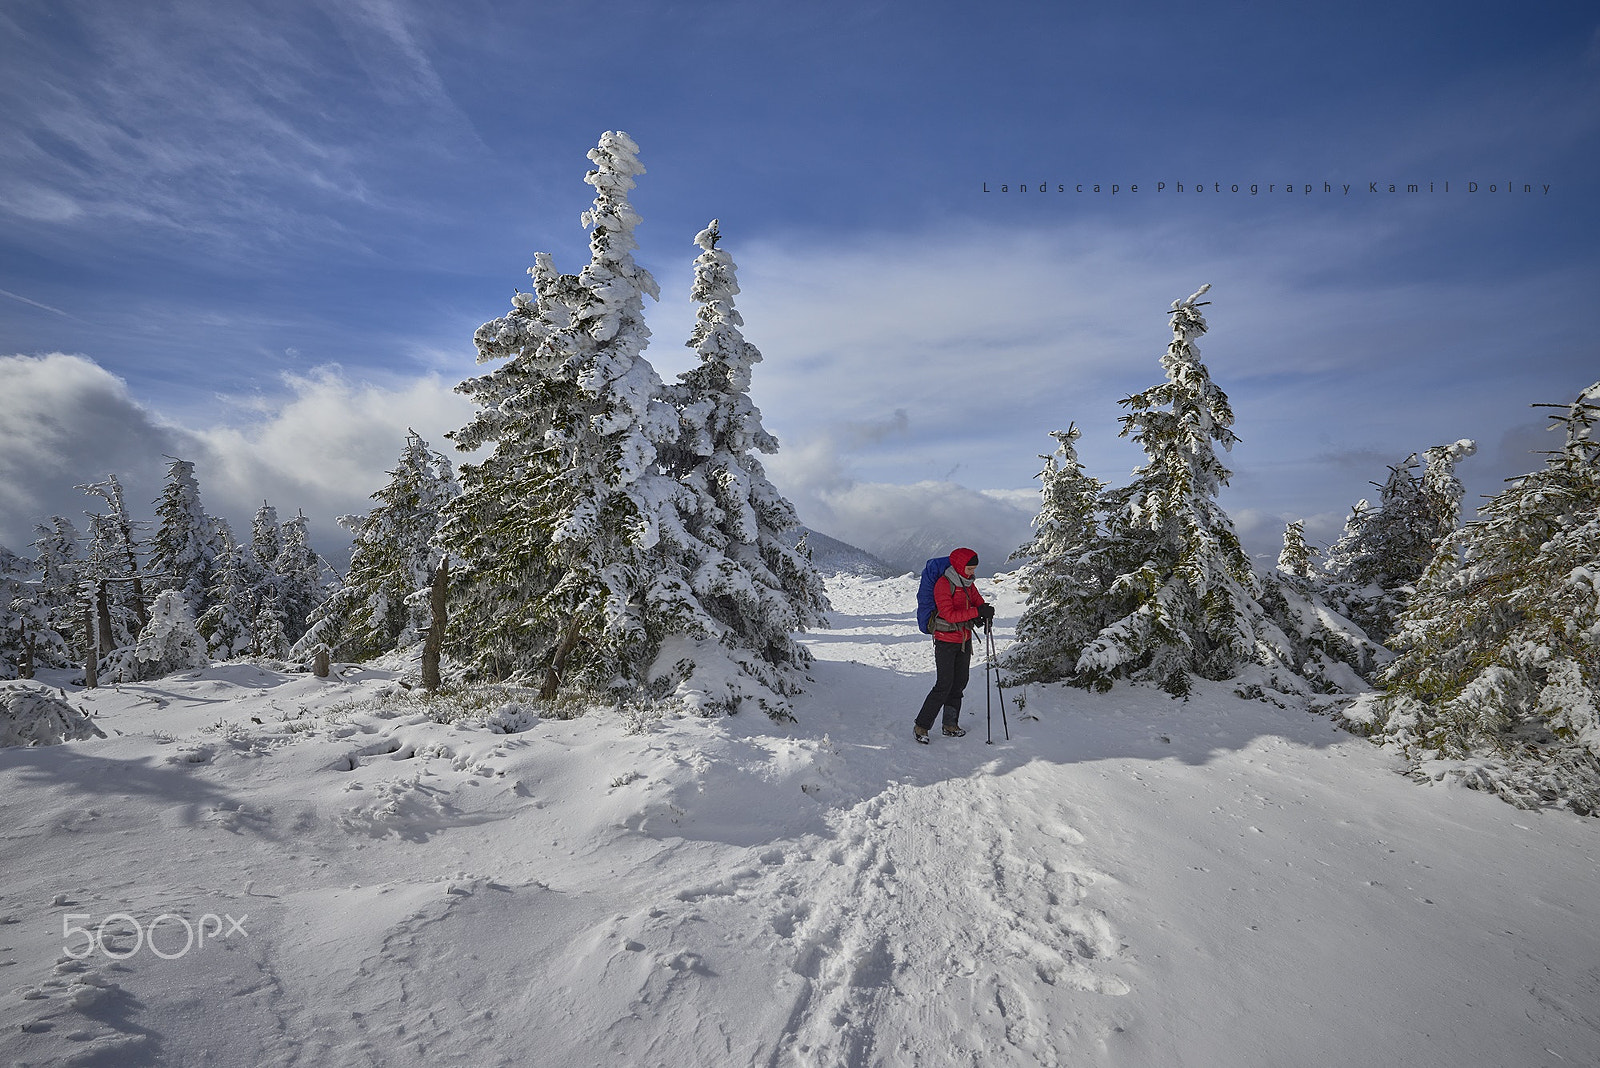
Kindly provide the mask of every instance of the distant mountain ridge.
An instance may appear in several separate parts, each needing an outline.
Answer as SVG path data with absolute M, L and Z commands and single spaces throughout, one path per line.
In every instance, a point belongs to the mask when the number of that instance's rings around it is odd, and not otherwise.
M 801 527 L 811 553 L 812 564 L 820 574 L 845 574 L 881 578 L 894 577 L 904 573 L 906 569 L 898 569 L 872 553 L 807 527 Z
M 1007 564 L 1008 558 L 1016 546 L 1002 543 L 980 533 L 968 532 L 964 538 L 960 533 L 946 529 L 930 528 L 906 532 L 892 543 L 873 546 L 873 551 L 893 569 L 893 574 L 919 573 L 928 559 L 947 555 L 957 547 L 966 546 L 978 553 L 981 561 L 982 573 L 992 574 L 1010 570 L 1016 565 Z

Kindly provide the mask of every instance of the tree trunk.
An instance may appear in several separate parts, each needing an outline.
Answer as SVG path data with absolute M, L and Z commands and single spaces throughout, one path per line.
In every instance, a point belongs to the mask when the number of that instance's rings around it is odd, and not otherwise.
M 97 584 L 95 598 L 99 629 L 98 634 L 98 652 L 103 654 L 115 648 L 115 639 L 111 620 L 109 600 L 108 582 L 102 578 Z
M 447 595 L 449 571 L 449 557 L 445 554 L 435 572 L 430 590 L 430 606 L 431 620 L 425 639 L 422 655 L 422 684 L 424 689 L 430 692 L 436 691 L 441 683 L 440 668 L 443 640 L 447 619 Z
M 314 673 L 317 678 L 329 678 L 331 668 L 329 650 L 325 644 L 317 649 L 314 656 Z
M 83 620 L 84 657 L 85 665 L 85 688 L 97 688 L 97 673 L 98 645 L 95 639 L 94 609 L 92 601 L 85 605 Z
M 24 679 L 33 679 L 35 674 L 35 635 L 30 631 L 23 636 L 22 661 L 19 668 L 20 677 Z
M 554 698 L 559 687 L 566 661 L 576 646 L 581 635 L 580 617 L 575 613 L 569 624 L 567 629 L 551 660 L 540 695 L 542 699 L 548 700 Z
M 134 600 L 134 612 L 140 631 L 149 621 L 148 611 L 145 604 L 142 580 L 140 576 L 138 560 L 134 545 L 132 525 L 125 512 L 120 512 L 119 518 L 128 564 Z

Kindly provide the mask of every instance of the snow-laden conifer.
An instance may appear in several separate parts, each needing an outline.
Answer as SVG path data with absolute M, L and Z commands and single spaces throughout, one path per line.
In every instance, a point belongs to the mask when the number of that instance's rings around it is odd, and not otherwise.
M 673 492 L 656 474 L 660 449 L 676 432 L 676 414 L 660 400 L 661 381 L 642 354 L 650 334 L 643 321 L 643 297 L 658 297 L 657 283 L 633 258 L 635 215 L 626 195 L 642 172 L 634 142 L 621 132 L 607 132 L 588 156 L 596 165 L 584 179 L 597 190 L 593 206 L 581 219 L 590 232 L 591 261 L 578 276 L 558 274 L 548 254 L 535 256 L 534 294 L 516 294 L 511 313 L 478 329 L 479 361 L 505 360 L 496 370 L 457 386 L 481 408 L 469 425 L 449 435 L 465 452 L 492 445 L 490 457 L 461 467 L 462 494 L 449 506 L 440 536 L 442 547 L 463 564 L 455 572 L 451 645 L 480 672 L 493 675 L 542 674 L 546 696 L 568 681 L 601 689 L 642 675 L 645 631 L 639 590 L 649 579 L 645 556 L 657 541 L 659 517 Z
M 236 541 L 225 524 L 219 524 L 224 550 L 217 559 L 212 585 L 208 593 L 210 606 L 198 621 L 198 627 L 207 642 L 210 656 L 225 660 L 251 655 L 255 648 L 255 628 L 264 589 L 269 590 L 266 573 L 255 557 L 250 545 Z
M 79 535 L 71 520 L 53 515 L 48 526 L 39 523 L 35 527 L 33 577 L 30 591 L 32 602 L 29 612 L 34 614 L 40 637 L 35 649 L 35 659 L 40 664 L 60 668 L 73 659 L 72 648 L 82 648 L 83 605 Z
M 102 481 L 77 486 L 88 494 L 102 499 L 107 507 L 104 512 L 86 513 L 90 523 L 87 557 L 80 574 L 83 579 L 94 582 L 103 603 L 100 610 L 101 651 L 130 644 L 147 617 L 148 607 L 146 602 L 136 523 L 128 511 L 120 482 L 114 473 Z M 107 638 L 113 643 L 109 648 L 105 643 Z
M 277 560 L 282 547 L 282 528 L 276 508 L 265 500 L 253 517 L 250 546 L 256 562 L 269 573 L 275 573 Z
M 1237 440 L 1231 428 L 1234 418 L 1225 393 L 1212 382 L 1194 341 L 1208 329 L 1198 300 L 1210 287 L 1204 286 L 1188 298 L 1174 302 L 1171 310 L 1173 338 L 1161 361 L 1168 380 L 1120 402 L 1129 409 L 1121 433 L 1142 445 L 1147 457 L 1130 486 L 1107 492 L 1108 563 L 1114 576 L 1108 592 L 1109 623 L 1084 647 L 1075 669 L 1081 680 L 1103 686 L 1120 677 L 1155 681 L 1175 694 L 1187 694 L 1191 675 L 1212 679 L 1230 678 L 1245 661 L 1274 657 L 1269 648 L 1282 643 L 1256 601 L 1257 581 L 1229 518 L 1215 499 L 1231 475 L 1216 455 L 1216 445 L 1228 451 Z
M 1455 463 L 1475 453 L 1475 442 L 1466 439 L 1426 449 L 1423 473 L 1418 475 L 1419 459 L 1415 453 L 1391 468 L 1376 508 L 1363 499 L 1351 511 L 1342 537 L 1329 549 L 1323 569 L 1331 602 L 1377 641 L 1386 643 L 1414 586 L 1445 539 L 1456 529 L 1460 517 L 1463 489 L 1455 474 Z
M 69 661 L 68 644 L 59 627 L 64 615 L 58 617 L 45 593 L 43 580 L 36 562 L 19 556 L 0 545 L 0 680 L 14 678 L 31 678 L 37 666 L 61 667 Z
M 1283 536 L 1283 542 L 1278 561 L 1278 571 L 1294 579 L 1309 580 L 1313 573 L 1312 568 L 1317 553 L 1305 542 L 1304 520 L 1294 520 L 1287 524 Z
M 326 586 L 323 578 L 324 564 L 310 544 L 308 518 L 298 509 L 297 514 L 282 524 L 280 546 L 275 568 L 276 607 L 283 620 L 285 640 L 291 645 L 306 632 L 311 615 L 324 599 Z
M 1400 619 L 1394 642 L 1401 655 L 1382 675 L 1387 688 L 1368 727 L 1380 736 L 1400 744 L 1419 760 L 1416 775 L 1430 774 L 1429 756 L 1488 758 L 1456 769 L 1473 785 L 1493 789 L 1520 806 L 1563 801 L 1584 812 L 1600 811 L 1600 434 L 1600 384 L 1587 388 L 1556 420 L 1567 438 L 1543 468 L 1518 479 L 1479 510 L 1479 517 L 1443 541 Z
M 1354 693 L 1364 691 L 1374 671 L 1393 658 L 1355 623 L 1328 604 L 1317 564 L 1317 552 L 1305 541 L 1303 520 L 1295 520 L 1286 525 L 1277 570 L 1260 579 L 1258 601 L 1285 641 L 1275 649 L 1277 657 L 1316 691 Z
M 27 597 L 26 582 L 33 569 L 30 563 L 0 544 L 0 680 L 26 677 L 29 658 L 27 651 L 27 621 L 24 615 Z
M 749 395 L 753 366 L 762 359 L 759 350 L 744 338 L 734 298 L 739 291 L 734 260 L 718 245 L 721 235 L 717 219 L 694 238 L 699 249 L 690 296 L 698 305 L 695 326 L 687 343 L 699 356 L 699 365 L 681 374 L 670 393 L 679 415 L 679 435 L 661 451 L 673 492 L 663 517 L 644 608 L 648 627 L 657 643 L 666 642 L 652 673 L 659 684 L 674 684 L 681 698 L 705 708 L 735 711 L 746 702 L 779 717 L 788 714 L 786 696 L 796 690 L 811 659 L 792 632 L 823 624 L 828 604 L 823 584 L 804 553 L 789 544 L 800 525 L 791 504 L 770 482 L 756 453 L 776 453 L 779 444 L 762 426 L 760 413 Z M 719 670 L 731 658 L 738 670 Z
M 312 613 L 311 625 L 296 647 L 296 656 L 308 653 L 315 644 L 324 644 L 340 659 L 359 661 L 421 641 L 432 619 L 426 594 L 442 554 L 434 543 L 444 507 L 460 493 L 449 459 L 435 451 L 412 429 L 387 484 L 370 496 L 377 503 L 368 514 L 342 516 L 338 521 L 354 534 L 350 568 L 338 590 Z
M 187 600 L 180 591 L 168 589 L 158 594 L 150 612 L 150 618 L 132 647 L 118 651 L 109 668 L 109 674 L 114 681 L 144 681 L 163 677 L 175 672 L 209 666 L 205 640 L 200 634 Z
M 156 581 L 161 588 L 179 590 L 195 617 L 207 609 L 206 593 L 212 583 L 212 572 L 222 548 L 216 532 L 216 521 L 204 512 L 193 462 L 175 459 L 168 464 L 167 482 L 156 506 L 157 528 L 150 542 L 149 570 L 159 577 Z
M 1056 681 L 1071 674 L 1085 645 L 1110 621 L 1105 616 L 1105 593 L 1112 578 L 1098 519 L 1104 484 L 1084 472 L 1075 446 L 1082 433 L 1074 422 L 1066 431 L 1051 432 L 1058 444 L 1037 477 L 1041 480 L 1041 503 L 1031 541 L 1012 555 L 1023 562 L 1018 572 L 1019 585 L 1028 592 L 1026 606 L 1017 626 L 1017 639 L 1007 654 L 1008 665 L 1025 681 Z

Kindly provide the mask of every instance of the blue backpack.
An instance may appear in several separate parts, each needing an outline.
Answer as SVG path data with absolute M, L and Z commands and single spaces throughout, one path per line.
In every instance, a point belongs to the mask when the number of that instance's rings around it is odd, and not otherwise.
M 928 559 L 923 569 L 917 599 L 917 617 L 920 630 L 924 633 L 931 633 L 931 619 L 935 612 L 934 587 L 936 582 L 950 565 L 950 556 Z

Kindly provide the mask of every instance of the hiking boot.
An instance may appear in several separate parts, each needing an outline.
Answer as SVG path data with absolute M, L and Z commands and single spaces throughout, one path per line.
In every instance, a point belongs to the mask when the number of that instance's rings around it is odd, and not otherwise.
M 914 738 L 916 742 L 926 745 L 930 742 L 928 730 L 919 726 L 914 726 Z
M 961 737 L 965 736 L 967 732 L 959 726 L 954 724 L 945 724 L 943 727 L 943 734 L 948 737 Z

